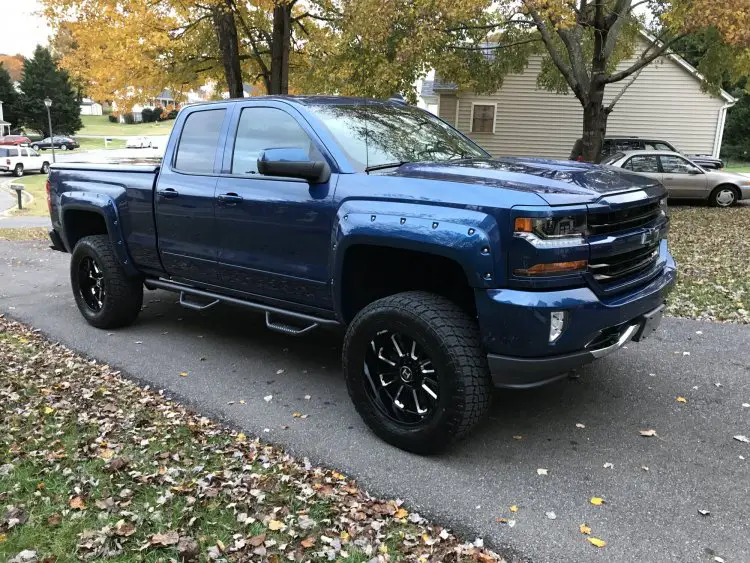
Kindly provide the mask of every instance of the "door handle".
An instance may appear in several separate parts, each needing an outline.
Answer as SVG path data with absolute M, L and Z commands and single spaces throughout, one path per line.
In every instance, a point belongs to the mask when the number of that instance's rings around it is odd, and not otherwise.
M 218 200 L 228 205 L 235 205 L 243 201 L 243 198 L 235 193 L 231 192 L 229 193 L 221 194 L 217 196 Z
M 158 190 L 157 193 L 160 197 L 167 198 L 174 198 L 178 197 L 179 194 L 175 189 L 171 188 L 167 188 L 162 190 Z

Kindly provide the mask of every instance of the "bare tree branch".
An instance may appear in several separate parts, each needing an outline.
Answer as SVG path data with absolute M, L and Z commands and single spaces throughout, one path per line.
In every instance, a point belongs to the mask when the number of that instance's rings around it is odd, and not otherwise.
M 532 7 L 527 4 L 530 14 L 539 32 L 552 60 L 565 79 L 572 91 L 578 96 L 583 95 L 580 84 L 577 81 L 570 66 L 566 63 L 562 56 L 557 49 L 547 27 L 545 22 L 537 11 Z
M 624 79 L 643 68 L 668 51 L 671 45 L 681 38 L 685 36 L 685 33 L 672 38 L 669 42 L 658 44 L 658 40 L 651 43 L 644 51 L 636 62 L 628 68 L 620 72 L 611 75 L 603 79 L 604 84 L 614 83 Z M 648 53 L 653 47 L 657 48 L 649 54 Z
M 608 114 L 612 112 L 616 103 L 620 100 L 627 90 L 636 80 L 642 71 L 644 67 L 642 67 L 632 75 L 625 85 L 621 89 L 618 93 L 612 100 L 605 110 Z
M 605 18 L 605 24 L 607 28 L 607 35 L 602 50 L 602 54 L 605 59 L 609 59 L 615 48 L 620 35 L 621 30 L 623 26 L 628 20 L 628 14 L 632 0 L 617 0 L 614 8 L 610 14 Z
M 499 50 L 514 46 L 539 42 L 541 39 L 537 37 L 534 37 L 503 44 L 481 46 L 457 45 L 452 45 L 451 49 L 470 51 L 488 51 Z

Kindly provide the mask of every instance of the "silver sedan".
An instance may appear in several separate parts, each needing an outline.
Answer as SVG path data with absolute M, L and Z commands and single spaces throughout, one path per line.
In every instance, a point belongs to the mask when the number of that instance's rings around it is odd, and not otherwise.
M 643 151 L 618 152 L 605 159 L 602 164 L 614 166 L 638 173 L 659 180 L 666 188 L 670 198 L 708 199 L 712 205 L 720 207 L 730 207 L 742 199 L 750 199 L 750 177 L 735 173 L 704 169 L 679 153 L 666 151 Z

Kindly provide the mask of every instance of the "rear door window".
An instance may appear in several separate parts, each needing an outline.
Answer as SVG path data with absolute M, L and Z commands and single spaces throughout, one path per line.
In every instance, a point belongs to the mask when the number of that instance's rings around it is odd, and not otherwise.
M 188 115 L 181 134 L 174 165 L 177 170 L 184 172 L 202 174 L 210 174 L 214 172 L 214 162 L 219 142 L 220 134 L 226 111 L 224 108 L 211 110 L 197 111 Z
M 657 158 L 656 156 L 644 155 L 637 155 L 630 158 L 627 162 L 624 167 L 635 172 L 650 173 L 659 173 L 659 168 Z

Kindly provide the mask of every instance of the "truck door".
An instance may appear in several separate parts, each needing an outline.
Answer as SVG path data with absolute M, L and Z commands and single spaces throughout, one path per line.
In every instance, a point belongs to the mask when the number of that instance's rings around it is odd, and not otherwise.
M 226 107 L 208 106 L 188 113 L 182 123 L 177 124 L 165 156 L 155 189 L 154 202 L 160 256 L 165 270 L 175 278 L 212 284 L 216 284 L 217 237 L 214 208 L 217 168 L 220 164 L 224 137 L 224 121 L 228 112 Z
M 222 173 L 217 186 L 216 216 L 219 241 L 218 259 L 221 284 L 234 290 L 328 309 L 332 308 L 328 269 L 328 259 L 334 210 L 332 200 L 336 174 L 326 184 L 312 184 L 300 179 L 262 176 L 257 170 L 257 160 L 263 150 L 274 148 L 298 148 L 306 151 L 312 160 L 324 159 L 325 149 L 304 119 L 288 104 L 267 102 L 262 105 L 256 102 L 238 107 L 233 118 L 225 153 Z

